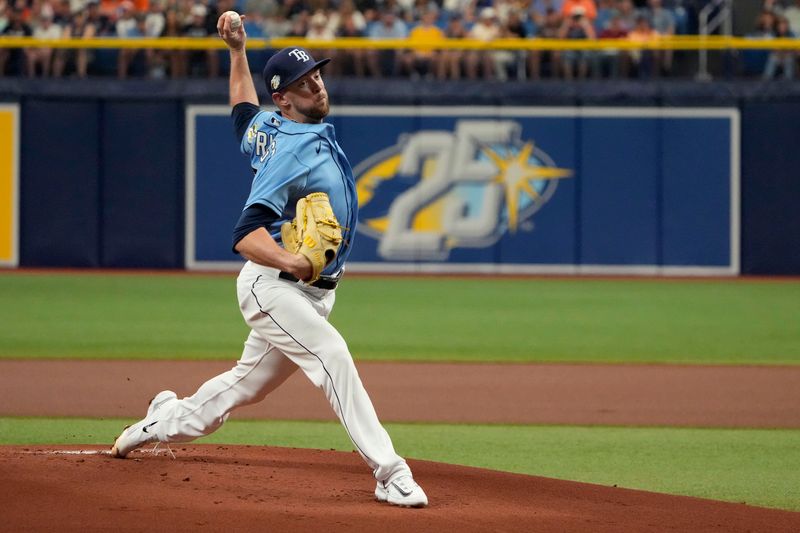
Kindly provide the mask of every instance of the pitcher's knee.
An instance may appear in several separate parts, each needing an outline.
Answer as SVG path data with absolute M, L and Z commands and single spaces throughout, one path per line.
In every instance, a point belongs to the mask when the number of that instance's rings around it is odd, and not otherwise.
M 322 372 L 317 372 L 314 364 L 310 367 L 304 367 L 305 372 L 314 385 L 318 387 L 325 385 L 329 378 L 336 379 L 337 376 L 356 372 L 355 366 L 352 357 L 344 343 L 337 343 L 326 346 L 324 350 L 312 354 L 322 365 Z
M 348 367 L 354 367 L 354 363 L 345 341 L 332 343 L 327 346 L 321 358 L 324 364 L 329 367 L 341 368 Z

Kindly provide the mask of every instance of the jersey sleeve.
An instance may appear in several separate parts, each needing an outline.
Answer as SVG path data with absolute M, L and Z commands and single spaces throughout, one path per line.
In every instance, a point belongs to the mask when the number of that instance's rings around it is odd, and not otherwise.
M 251 155 L 255 146 L 256 134 L 260 126 L 264 121 L 268 113 L 264 111 L 257 111 L 252 117 L 248 123 L 246 128 L 241 137 L 241 143 L 240 148 L 242 152 L 247 155 Z M 238 120 L 235 114 L 234 116 L 235 125 L 238 134 L 239 129 Z M 248 108 L 243 108 L 242 110 L 245 114 Z
M 260 112 L 260 107 L 249 102 L 242 102 L 235 105 L 232 110 L 231 114 L 234 124 L 235 139 L 241 141 L 245 133 L 256 115 Z
M 232 252 L 237 253 L 236 246 L 238 242 L 250 233 L 258 228 L 262 227 L 268 230 L 273 223 L 279 219 L 279 215 L 268 207 L 260 203 L 256 203 L 244 209 L 233 231 L 232 244 Z

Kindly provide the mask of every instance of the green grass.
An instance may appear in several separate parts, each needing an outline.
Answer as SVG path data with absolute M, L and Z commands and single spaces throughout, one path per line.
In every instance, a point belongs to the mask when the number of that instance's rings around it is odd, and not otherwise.
M 593 362 L 753 364 L 800 364 L 800 282 L 597 280 L 575 279 L 533 280 L 368 278 L 350 277 L 342 285 L 332 320 L 348 341 L 357 360 L 434 361 Z M 230 359 L 238 357 L 247 329 L 241 318 L 235 296 L 235 276 L 173 276 L 73 274 L 12 274 L 0 275 L 0 357 L 138 358 L 147 359 Z
M 407 457 L 521 473 L 667 493 L 688 495 L 800 511 L 800 485 L 796 474 L 800 471 L 800 430 L 758 430 L 533 426 L 410 424 L 386 424 L 398 452 Z M 199 443 L 248 444 L 346 450 L 353 448 L 338 423 L 295 422 L 231 421 L 212 436 L 201 439 Z M 109 444 L 125 422 L 119 420 L 0 418 L 0 444 Z
M 237 358 L 248 330 L 239 312 L 235 288 L 235 276 L 171 276 L 76 274 L 9 274 L 0 277 L 0 357 L 98 358 L 195 359 Z

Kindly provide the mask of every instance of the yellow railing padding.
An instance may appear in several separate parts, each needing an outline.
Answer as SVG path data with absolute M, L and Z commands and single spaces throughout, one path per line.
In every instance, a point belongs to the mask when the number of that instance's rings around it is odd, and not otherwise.
M 467 39 L 451 39 L 430 41 L 397 39 L 375 40 L 364 38 L 341 38 L 331 41 L 308 40 L 304 38 L 248 39 L 247 48 L 251 50 L 264 49 L 278 49 L 291 46 L 300 46 L 313 49 L 475 49 L 502 50 L 617 50 L 628 49 L 699 50 L 760 49 L 800 50 L 800 39 L 761 39 L 723 36 L 675 36 L 659 38 L 644 42 L 637 42 L 625 39 L 580 40 L 576 39 L 500 39 L 489 42 Z M 184 50 L 225 49 L 226 45 L 219 37 L 197 38 L 182 37 L 121 39 L 117 38 L 74 38 L 46 40 L 29 37 L 0 37 L 0 48 L 25 48 L 44 47 L 48 48 L 87 49 L 113 48 L 122 49 L 173 49 Z

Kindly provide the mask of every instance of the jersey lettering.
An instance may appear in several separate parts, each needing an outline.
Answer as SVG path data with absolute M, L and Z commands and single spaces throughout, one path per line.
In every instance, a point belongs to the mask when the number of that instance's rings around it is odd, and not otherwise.
M 259 157 L 261 162 L 262 162 L 268 157 L 275 154 L 277 148 L 275 135 L 272 133 L 268 134 L 262 131 L 258 131 L 256 135 L 255 145 L 256 151 L 256 156 Z

